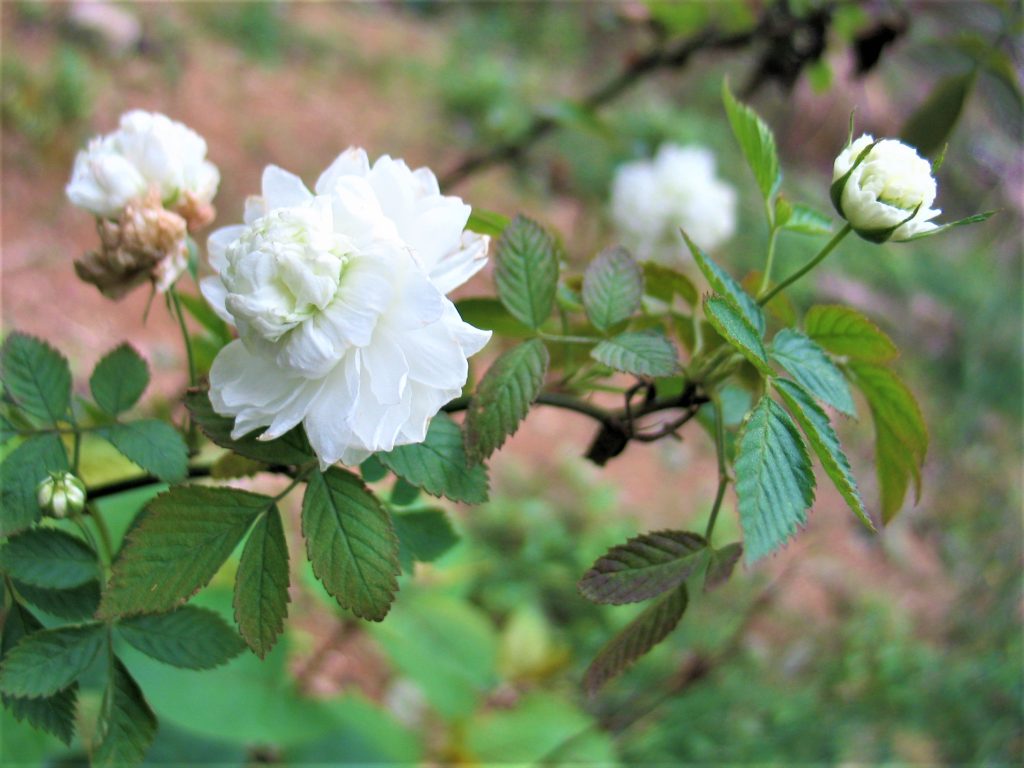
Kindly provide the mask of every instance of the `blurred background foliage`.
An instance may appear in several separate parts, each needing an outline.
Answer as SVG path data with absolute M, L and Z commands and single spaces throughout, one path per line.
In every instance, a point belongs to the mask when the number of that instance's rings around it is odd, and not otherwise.
M 607 546 L 668 521 L 697 526 L 711 501 L 690 480 L 712 451 L 695 430 L 685 445 L 631 459 L 656 465 L 673 503 L 647 497 L 575 459 L 545 456 L 546 441 L 527 437 L 495 461 L 494 501 L 473 509 L 450 509 L 460 543 L 404 580 L 398 605 L 384 623 L 366 628 L 343 616 L 309 573 L 296 575 L 288 636 L 264 664 L 249 655 L 204 675 L 166 669 L 127 649 L 124 655 L 162 721 L 150 763 L 444 762 L 1018 764 L 1022 761 L 1021 523 L 1022 327 L 1021 220 L 1024 203 L 1019 2 L 790 2 L 454 3 L 408 0 L 367 5 L 274 3 L 2 3 L 4 328 L 25 327 L 53 339 L 86 371 L 92 350 L 132 336 L 140 314 L 127 304 L 114 309 L 115 337 L 90 338 L 73 314 L 112 311 L 74 285 L 67 248 L 88 242 L 88 222 L 69 222 L 60 194 L 76 147 L 130 106 L 157 107 L 203 132 L 225 179 L 218 203 L 225 223 L 235 218 L 263 163 L 273 161 L 310 175 L 350 142 L 427 164 L 442 173 L 472 151 L 523 139 L 537 115 L 557 126 L 508 166 L 490 168 L 454 188 L 474 205 L 508 214 L 520 208 L 559 228 L 577 265 L 613 239 L 604 208 L 616 165 L 652 154 L 663 141 L 700 142 L 717 152 L 721 174 L 741 188 L 741 223 L 724 259 L 737 271 L 757 268 L 765 234 L 760 212 L 719 107 L 720 82 L 726 74 L 776 129 L 790 196 L 819 206 L 853 106 L 859 130 L 949 144 L 939 181 L 944 219 L 999 208 L 991 222 L 918 244 L 882 247 L 849 240 L 817 279 L 799 284 L 794 302 L 847 301 L 877 318 L 905 351 L 901 366 L 920 398 L 933 437 L 922 502 L 875 540 L 829 518 L 829 498 L 821 499 L 805 543 L 693 603 L 678 632 L 594 702 L 584 699 L 577 684 L 589 659 L 630 611 L 593 606 L 576 595 L 575 580 Z M 707 31 L 740 35 L 766 18 L 818 18 L 801 40 L 755 34 L 750 45 L 705 53 L 646 78 L 600 110 L 584 109 L 577 100 L 647 51 Z M 0 718 L 3 763 L 76 765 L 82 755 L 15 723 L 5 710 Z M 150 324 L 138 341 L 165 381 L 163 411 L 174 408 L 182 367 Z M 34 280 L 70 297 L 72 322 L 31 312 Z M 842 429 L 870 498 L 870 435 L 852 423 Z M 787 272 L 818 249 L 813 239 L 783 235 L 779 268 Z M 230 590 L 216 582 L 197 601 L 229 615 Z M 126 526 L 138 495 L 110 500 L 110 517 Z M 124 471 L 113 459 L 90 469 L 96 479 Z M 99 706 L 98 694 L 84 692 L 82 711 Z M 415 512 L 427 501 L 395 496 Z M 293 519 L 290 546 L 301 546 Z

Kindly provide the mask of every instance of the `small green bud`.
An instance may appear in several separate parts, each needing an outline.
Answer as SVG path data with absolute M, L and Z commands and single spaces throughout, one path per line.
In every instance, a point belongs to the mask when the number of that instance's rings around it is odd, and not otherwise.
M 72 473 L 63 471 L 51 472 L 37 487 L 37 501 L 42 511 L 57 518 L 63 518 L 69 513 L 79 513 L 84 507 L 87 493 L 85 486 L 81 480 Z

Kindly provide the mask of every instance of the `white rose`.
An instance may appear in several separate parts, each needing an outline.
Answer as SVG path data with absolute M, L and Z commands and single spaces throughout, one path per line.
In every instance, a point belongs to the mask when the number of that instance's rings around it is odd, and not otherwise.
M 676 268 L 684 262 L 685 244 L 678 230 L 684 229 L 702 249 L 711 250 L 733 235 L 736 227 L 736 193 L 733 187 L 716 177 L 714 155 L 704 147 L 667 144 L 661 147 L 653 160 L 634 161 L 620 166 L 612 183 L 611 214 L 623 244 L 641 261 L 653 261 Z
M 875 142 L 872 136 L 864 134 L 849 146 L 835 159 L 832 192 L 833 204 L 859 235 L 876 243 L 891 239 L 899 241 L 936 229 L 937 225 L 930 221 L 942 212 L 931 208 L 936 196 L 936 183 L 932 175 L 931 165 L 912 148 L 896 140 L 888 139 Z M 869 153 L 858 163 L 861 154 L 870 147 Z
M 297 177 L 272 165 L 264 171 L 262 196 L 248 199 L 243 224 L 216 230 L 208 240 L 209 259 L 218 276 L 202 280 L 202 292 L 218 313 L 238 328 L 240 339 L 227 345 L 215 359 L 210 375 L 210 398 L 216 412 L 235 418 L 235 438 L 263 428 L 261 439 L 275 439 L 301 422 L 323 468 L 337 461 L 354 466 L 373 453 L 424 440 L 429 421 L 443 405 L 460 394 L 469 374 L 467 358 L 481 349 L 491 336 L 463 322 L 446 294 L 485 265 L 488 239 L 464 230 L 471 209 L 459 199 L 440 195 L 435 177 L 428 169 L 410 170 L 403 161 L 383 156 L 370 168 L 365 151 L 350 148 L 321 175 L 312 194 Z
M 216 192 L 219 182 L 219 173 L 216 167 L 206 159 L 207 148 L 205 140 L 186 126 L 161 114 L 135 110 L 122 115 L 118 129 L 110 134 L 92 139 L 85 150 L 78 152 L 66 192 L 70 202 L 101 217 L 117 218 L 129 200 L 140 197 L 155 188 L 165 203 L 172 206 L 188 196 L 192 205 L 209 204 Z

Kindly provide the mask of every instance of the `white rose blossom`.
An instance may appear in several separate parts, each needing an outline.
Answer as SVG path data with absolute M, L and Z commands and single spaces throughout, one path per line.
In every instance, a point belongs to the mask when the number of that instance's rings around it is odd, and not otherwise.
M 204 139 L 185 125 L 158 113 L 133 110 L 121 116 L 118 130 L 106 135 L 96 137 L 76 156 L 71 179 L 66 188 L 66 194 L 72 203 L 104 218 L 117 218 L 129 201 L 143 197 L 155 188 L 168 208 L 188 202 L 192 205 L 210 205 L 219 184 L 219 169 L 206 159 L 207 146 Z
M 426 167 L 413 171 L 402 161 L 383 156 L 371 166 L 363 149 L 350 148 L 336 159 L 309 191 L 299 178 L 273 165 L 264 170 L 261 196 L 247 200 L 243 224 L 217 229 L 208 240 L 209 261 L 218 275 L 201 281 L 203 294 L 222 318 L 236 326 L 240 335 L 217 355 L 210 372 L 210 398 L 216 412 L 234 418 L 234 438 L 262 429 L 261 440 L 275 439 L 301 422 L 323 469 L 337 461 L 356 466 L 374 452 L 423 441 L 431 418 L 463 389 L 468 373 L 468 358 L 485 346 L 491 335 L 464 323 L 446 295 L 485 265 L 489 238 L 465 231 L 471 208 L 456 197 L 441 195 L 434 174 Z
M 611 198 L 611 215 L 622 242 L 640 261 L 653 261 L 676 268 L 684 263 L 685 245 L 679 231 L 681 227 L 702 249 L 712 250 L 734 234 L 736 226 L 736 193 L 733 187 L 716 176 L 714 155 L 706 147 L 665 144 L 653 159 L 630 162 L 619 167 L 613 182 Z
M 938 225 L 930 221 L 942 212 L 931 208 L 936 196 L 936 184 L 930 163 L 919 156 L 913 148 L 893 139 L 875 141 L 871 135 L 865 134 L 845 148 L 835 160 L 832 193 L 833 202 L 838 211 L 859 235 L 875 242 L 889 240 L 902 241 L 936 230 Z

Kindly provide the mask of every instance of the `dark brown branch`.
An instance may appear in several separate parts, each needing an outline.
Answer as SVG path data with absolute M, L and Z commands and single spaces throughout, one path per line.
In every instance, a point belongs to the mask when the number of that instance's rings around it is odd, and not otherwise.
M 578 104 L 585 110 L 594 111 L 622 96 L 651 74 L 662 70 L 680 69 L 686 66 L 696 53 L 712 50 L 726 50 L 744 47 L 757 39 L 761 24 L 740 34 L 723 35 L 712 29 L 707 29 L 674 44 L 662 45 L 644 54 L 633 57 L 618 74 L 583 97 Z M 516 139 L 469 155 L 440 178 L 442 188 L 451 187 L 473 174 L 491 166 L 514 161 L 557 127 L 558 123 L 554 116 L 537 114 L 523 133 Z

